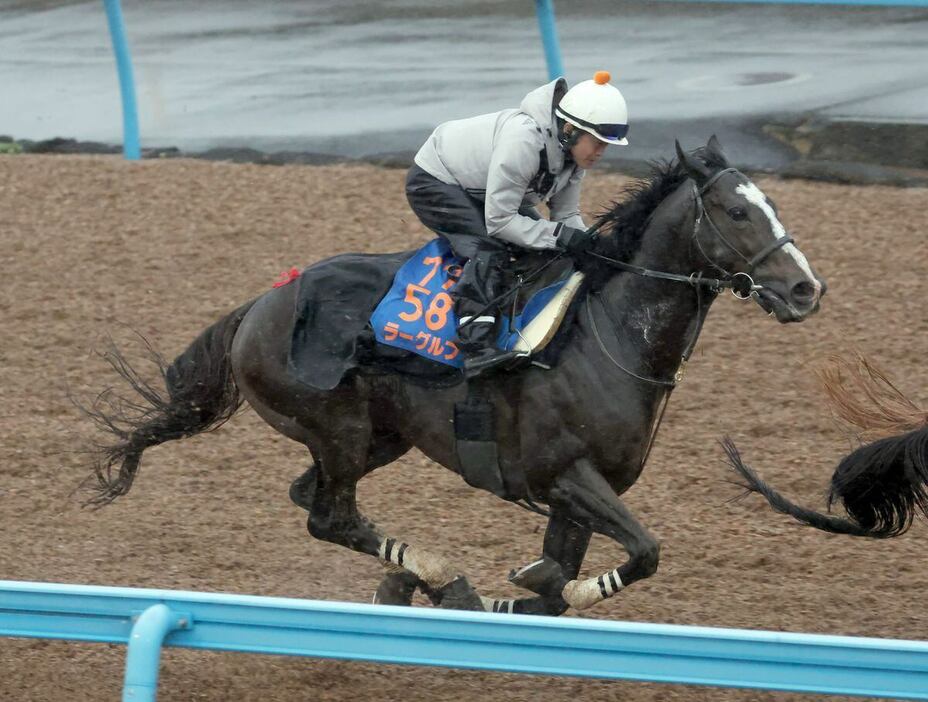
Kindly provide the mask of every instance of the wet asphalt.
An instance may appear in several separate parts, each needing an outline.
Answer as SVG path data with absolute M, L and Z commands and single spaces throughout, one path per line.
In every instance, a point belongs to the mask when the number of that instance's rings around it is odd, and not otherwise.
M 174 146 L 190 152 L 217 146 L 250 146 L 264 151 L 293 150 L 350 157 L 410 153 L 440 121 L 516 106 L 524 93 L 548 79 L 533 2 L 526 0 L 431 2 L 404 0 L 377 3 L 346 0 L 201 1 L 131 0 L 122 4 L 134 62 L 143 147 Z M 928 8 L 589 1 L 555 3 L 563 62 L 571 84 L 608 69 L 630 105 L 630 146 L 617 156 L 638 159 L 671 156 L 674 137 L 694 147 L 716 132 L 741 163 L 774 169 L 796 155 L 771 135 L 771 124 L 850 122 L 928 125 Z M 58 136 L 114 143 L 121 142 L 121 111 L 116 73 L 102 2 L 0 1 L 0 134 L 34 141 Z

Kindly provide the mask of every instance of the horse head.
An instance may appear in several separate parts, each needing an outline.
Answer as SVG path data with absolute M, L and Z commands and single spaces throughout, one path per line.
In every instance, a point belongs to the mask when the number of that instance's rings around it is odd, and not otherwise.
M 705 147 L 688 155 L 676 141 L 676 149 L 680 164 L 692 180 L 696 211 L 692 240 L 701 257 L 711 268 L 711 276 L 720 274 L 736 283 L 734 290 L 738 297 L 752 296 L 765 311 L 776 316 L 781 323 L 801 321 L 818 310 L 821 298 L 826 290 L 826 281 L 817 275 L 780 220 L 776 205 L 744 174 L 730 166 L 716 137 L 712 136 Z

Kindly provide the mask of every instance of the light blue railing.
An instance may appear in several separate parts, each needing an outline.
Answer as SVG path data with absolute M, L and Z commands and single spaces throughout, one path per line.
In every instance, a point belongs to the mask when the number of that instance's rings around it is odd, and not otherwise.
M 121 7 L 119 0 L 103 0 L 116 62 L 122 103 L 123 125 L 123 149 L 124 157 L 129 160 L 138 160 L 140 156 L 140 142 L 135 88 L 132 64 Z
M 928 700 L 928 642 L 833 636 L 466 612 L 192 592 L 0 581 L 0 635 L 128 644 L 123 702 L 154 702 L 161 645 L 205 649 L 529 673 L 922 700 Z

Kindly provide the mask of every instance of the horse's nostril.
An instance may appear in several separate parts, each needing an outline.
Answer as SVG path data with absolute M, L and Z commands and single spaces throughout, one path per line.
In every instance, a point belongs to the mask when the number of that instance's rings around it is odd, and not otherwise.
M 793 286 L 791 292 L 791 296 L 794 302 L 801 304 L 806 304 L 810 303 L 814 300 L 816 293 L 815 287 L 812 283 L 806 282 L 800 282 Z

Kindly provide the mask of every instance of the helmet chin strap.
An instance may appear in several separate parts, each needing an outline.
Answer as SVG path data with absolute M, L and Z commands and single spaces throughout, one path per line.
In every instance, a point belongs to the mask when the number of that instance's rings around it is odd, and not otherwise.
M 571 124 L 572 130 L 568 135 L 566 132 L 566 128 L 569 123 L 562 119 L 558 118 L 559 127 L 558 132 L 558 140 L 564 153 L 570 156 L 570 150 L 577 142 L 581 136 L 582 130 Z

